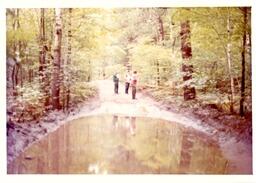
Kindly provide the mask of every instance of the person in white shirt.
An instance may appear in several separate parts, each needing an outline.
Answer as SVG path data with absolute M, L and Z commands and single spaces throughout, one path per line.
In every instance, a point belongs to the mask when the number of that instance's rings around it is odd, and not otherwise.
M 128 70 L 125 76 L 125 93 L 128 94 L 130 84 L 131 80 L 131 78 L 130 71 Z

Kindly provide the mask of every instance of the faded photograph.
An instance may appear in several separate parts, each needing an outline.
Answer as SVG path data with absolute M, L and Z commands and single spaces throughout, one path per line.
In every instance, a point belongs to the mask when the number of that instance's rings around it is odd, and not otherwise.
M 6 79 L 7 119 L 6 123 L 7 139 L 7 174 L 222 174 L 252 174 L 252 114 L 251 49 L 251 7 L 220 7 L 162 8 L 42 8 L 32 9 L 12 8 L 6 9 Z

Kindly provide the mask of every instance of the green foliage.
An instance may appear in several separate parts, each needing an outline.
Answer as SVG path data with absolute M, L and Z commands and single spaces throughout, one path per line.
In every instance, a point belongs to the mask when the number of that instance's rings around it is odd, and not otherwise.
M 97 91 L 98 90 L 94 87 L 85 82 L 76 82 L 76 84 L 72 86 L 71 91 L 71 103 L 73 104 L 77 104 L 86 101 L 92 97 L 96 95 Z
M 177 59 L 171 55 L 171 53 L 170 49 L 160 46 L 149 45 L 143 44 L 139 44 L 131 50 L 132 56 L 130 60 L 133 66 L 133 70 L 138 70 L 140 76 L 140 80 L 141 84 L 152 84 L 152 85 L 156 84 L 156 79 L 158 76 L 158 72 L 160 77 L 160 81 L 166 82 L 171 78 L 172 81 L 178 80 L 179 75 L 177 75 L 177 71 L 181 70 L 177 66 L 182 65 L 179 63 L 180 59 Z M 159 72 L 158 71 L 159 68 Z
M 27 83 L 21 87 L 18 87 L 17 93 L 18 91 L 19 95 L 16 97 L 8 97 L 8 105 L 7 110 L 12 114 L 10 115 L 9 116 L 9 120 L 13 122 L 27 122 L 37 120 L 44 114 L 44 103 L 42 102 L 45 96 L 44 96 L 42 92 L 40 92 L 40 86 L 38 82 L 34 82 L 32 83 Z
M 215 8 L 133 8 L 113 9 L 97 9 L 93 8 L 77 9 L 72 9 L 71 22 L 71 28 L 69 22 L 70 15 L 68 9 L 62 9 L 62 23 L 61 68 L 60 81 L 62 98 L 66 97 L 67 88 L 71 85 L 71 100 L 75 103 L 84 101 L 96 91 L 85 83 L 93 80 L 110 78 L 115 73 L 119 73 L 123 82 L 123 76 L 128 66 L 138 72 L 140 86 L 158 88 L 155 92 L 156 98 L 167 97 L 171 95 L 179 96 L 183 95 L 183 87 L 188 84 L 195 87 L 197 91 L 205 94 L 217 92 L 229 97 L 230 91 L 230 78 L 228 74 L 227 51 L 227 44 L 231 43 L 231 53 L 232 67 L 231 71 L 235 79 L 235 94 L 239 93 L 241 77 L 241 58 L 243 31 L 243 13 L 239 7 L 231 7 Z M 45 27 L 47 52 L 46 57 L 46 67 L 45 76 L 46 80 L 42 84 L 43 77 L 39 76 L 39 52 L 42 46 L 39 38 L 40 32 L 40 9 L 19 9 L 19 17 L 15 17 L 14 9 L 7 9 L 7 57 L 15 57 L 15 46 L 20 45 L 20 55 L 24 81 L 22 87 L 17 88 L 18 97 L 14 97 L 16 102 L 30 104 L 36 108 L 43 108 L 38 105 L 47 97 L 42 92 L 42 87 L 50 91 L 52 82 L 54 47 L 53 49 L 55 16 L 54 9 L 45 9 Z M 190 20 L 192 56 L 189 64 L 193 65 L 193 79 L 183 83 L 182 66 L 180 33 L 182 21 Z M 251 69 L 250 52 L 248 51 L 246 58 L 246 76 L 246 96 L 251 97 Z M 71 62 L 67 63 L 68 54 L 68 34 L 71 30 Z M 231 40 L 228 40 L 227 19 L 230 14 L 231 21 Z M 13 25 L 15 20 L 19 20 L 19 28 L 15 31 Z M 33 76 L 29 82 L 29 75 L 30 70 Z M 247 29 L 250 35 L 250 21 Z M 163 32 L 159 32 L 162 26 Z

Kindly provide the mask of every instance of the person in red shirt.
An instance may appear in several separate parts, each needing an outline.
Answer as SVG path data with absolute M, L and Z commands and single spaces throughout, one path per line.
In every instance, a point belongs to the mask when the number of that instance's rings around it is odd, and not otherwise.
M 137 75 L 137 71 L 134 71 L 131 78 L 131 82 L 132 94 L 132 99 L 136 99 L 136 93 L 137 79 L 138 81 Z

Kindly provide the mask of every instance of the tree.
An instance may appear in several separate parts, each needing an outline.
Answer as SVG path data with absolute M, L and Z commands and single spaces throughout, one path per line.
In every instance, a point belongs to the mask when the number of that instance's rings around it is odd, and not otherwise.
M 61 49 L 62 31 L 62 24 L 61 13 L 61 9 L 55 9 L 55 25 L 54 44 L 54 52 L 53 67 L 53 71 L 52 90 L 52 103 L 53 109 L 61 109 L 60 102 L 60 76 L 61 58 Z
M 162 45 L 163 45 L 164 37 L 164 28 L 162 19 L 160 14 L 158 12 L 157 14 L 157 18 L 158 32 L 157 30 L 158 36 L 157 35 L 158 39 L 157 39 L 159 44 Z M 156 61 L 157 75 L 157 85 L 160 86 L 160 68 L 159 68 L 160 66 L 158 58 Z
M 17 95 L 16 91 L 17 93 L 16 87 L 19 83 L 19 78 L 21 78 L 21 84 L 22 82 L 22 77 L 19 77 L 19 74 L 21 70 L 21 60 L 20 55 L 21 43 L 19 39 L 16 39 L 14 42 L 13 46 L 14 46 L 15 61 L 15 65 L 14 65 L 12 74 L 13 88 L 14 94 Z M 14 9 L 14 19 L 13 28 L 15 33 L 19 33 L 18 32 L 20 28 L 19 15 L 19 9 Z
M 185 83 L 183 88 L 184 90 L 184 100 L 186 100 L 195 99 L 196 95 L 195 87 L 191 86 L 191 84 L 190 82 L 192 78 L 193 68 L 193 66 L 189 64 L 190 59 L 191 61 L 192 55 L 192 51 L 190 39 L 190 23 L 187 19 L 186 21 L 181 22 L 181 30 L 180 34 L 181 38 L 181 49 L 183 62 L 182 67 L 183 76 L 183 80 Z
M 199 95 L 198 100 L 208 100 L 208 95 L 215 95 L 214 99 L 205 102 L 215 103 L 219 106 L 225 105 L 225 111 L 231 110 L 237 112 L 240 103 L 240 114 L 244 115 L 245 109 L 248 105 L 251 85 L 250 80 L 250 46 L 248 40 L 250 36 L 250 10 L 245 14 L 243 8 L 228 8 L 153 8 L 95 9 L 91 8 L 58 10 L 50 9 L 7 9 L 7 38 L 8 90 L 16 89 L 15 97 L 8 95 L 14 102 L 18 101 L 22 107 L 26 103 L 28 107 L 43 105 L 42 110 L 48 108 L 70 110 L 74 105 L 87 99 L 88 83 L 92 80 L 102 78 L 102 74 L 107 78 L 115 72 L 121 73 L 128 69 L 137 70 L 140 75 L 139 85 L 146 88 L 152 88 L 157 95 L 163 97 L 170 95 L 183 95 L 185 100 L 192 99 Z M 207 99 L 201 99 L 203 94 Z
M 231 39 L 231 30 L 232 32 L 231 23 L 230 11 L 228 8 L 227 13 L 227 32 L 228 40 L 226 48 L 227 52 L 227 56 L 228 66 L 230 81 L 231 92 L 230 97 L 230 112 L 233 113 L 234 111 L 234 98 L 235 92 L 234 85 L 234 81 L 232 69 L 232 59 L 231 50 L 232 46 Z
M 71 64 L 71 57 L 72 49 L 71 51 L 72 47 L 71 45 L 72 31 L 71 33 L 72 25 L 72 8 L 69 8 L 68 11 L 69 11 L 68 24 L 68 38 L 67 42 L 68 46 L 67 61 L 67 84 L 66 101 L 66 107 L 67 111 L 69 109 L 70 97 L 70 89 L 71 81 L 70 76 L 71 78 L 70 69 L 71 68 L 69 68 Z
M 246 45 L 246 38 L 248 33 L 247 32 L 248 20 L 247 16 L 248 12 L 248 8 L 246 7 L 242 7 L 241 10 L 243 14 L 243 43 L 241 55 L 242 58 L 241 63 L 241 89 L 240 106 L 240 115 L 243 116 L 244 116 L 244 109 L 245 91 L 245 63 Z
M 40 20 L 39 37 L 40 41 L 39 42 L 40 47 L 39 56 L 39 79 L 41 83 L 41 89 L 44 94 L 44 104 L 46 108 L 49 104 L 49 91 L 48 89 L 49 79 L 46 72 L 47 66 L 46 57 L 48 49 L 46 40 L 46 36 L 45 17 L 45 9 L 41 8 L 40 11 Z
M 45 62 L 46 58 L 46 52 L 47 48 L 45 44 L 46 40 L 45 29 L 45 21 L 44 12 L 46 11 L 42 8 L 41 7 L 40 16 L 40 36 L 39 34 L 40 40 L 40 47 L 41 45 L 39 60 L 39 75 L 40 75 L 42 80 L 40 81 L 44 81 Z

